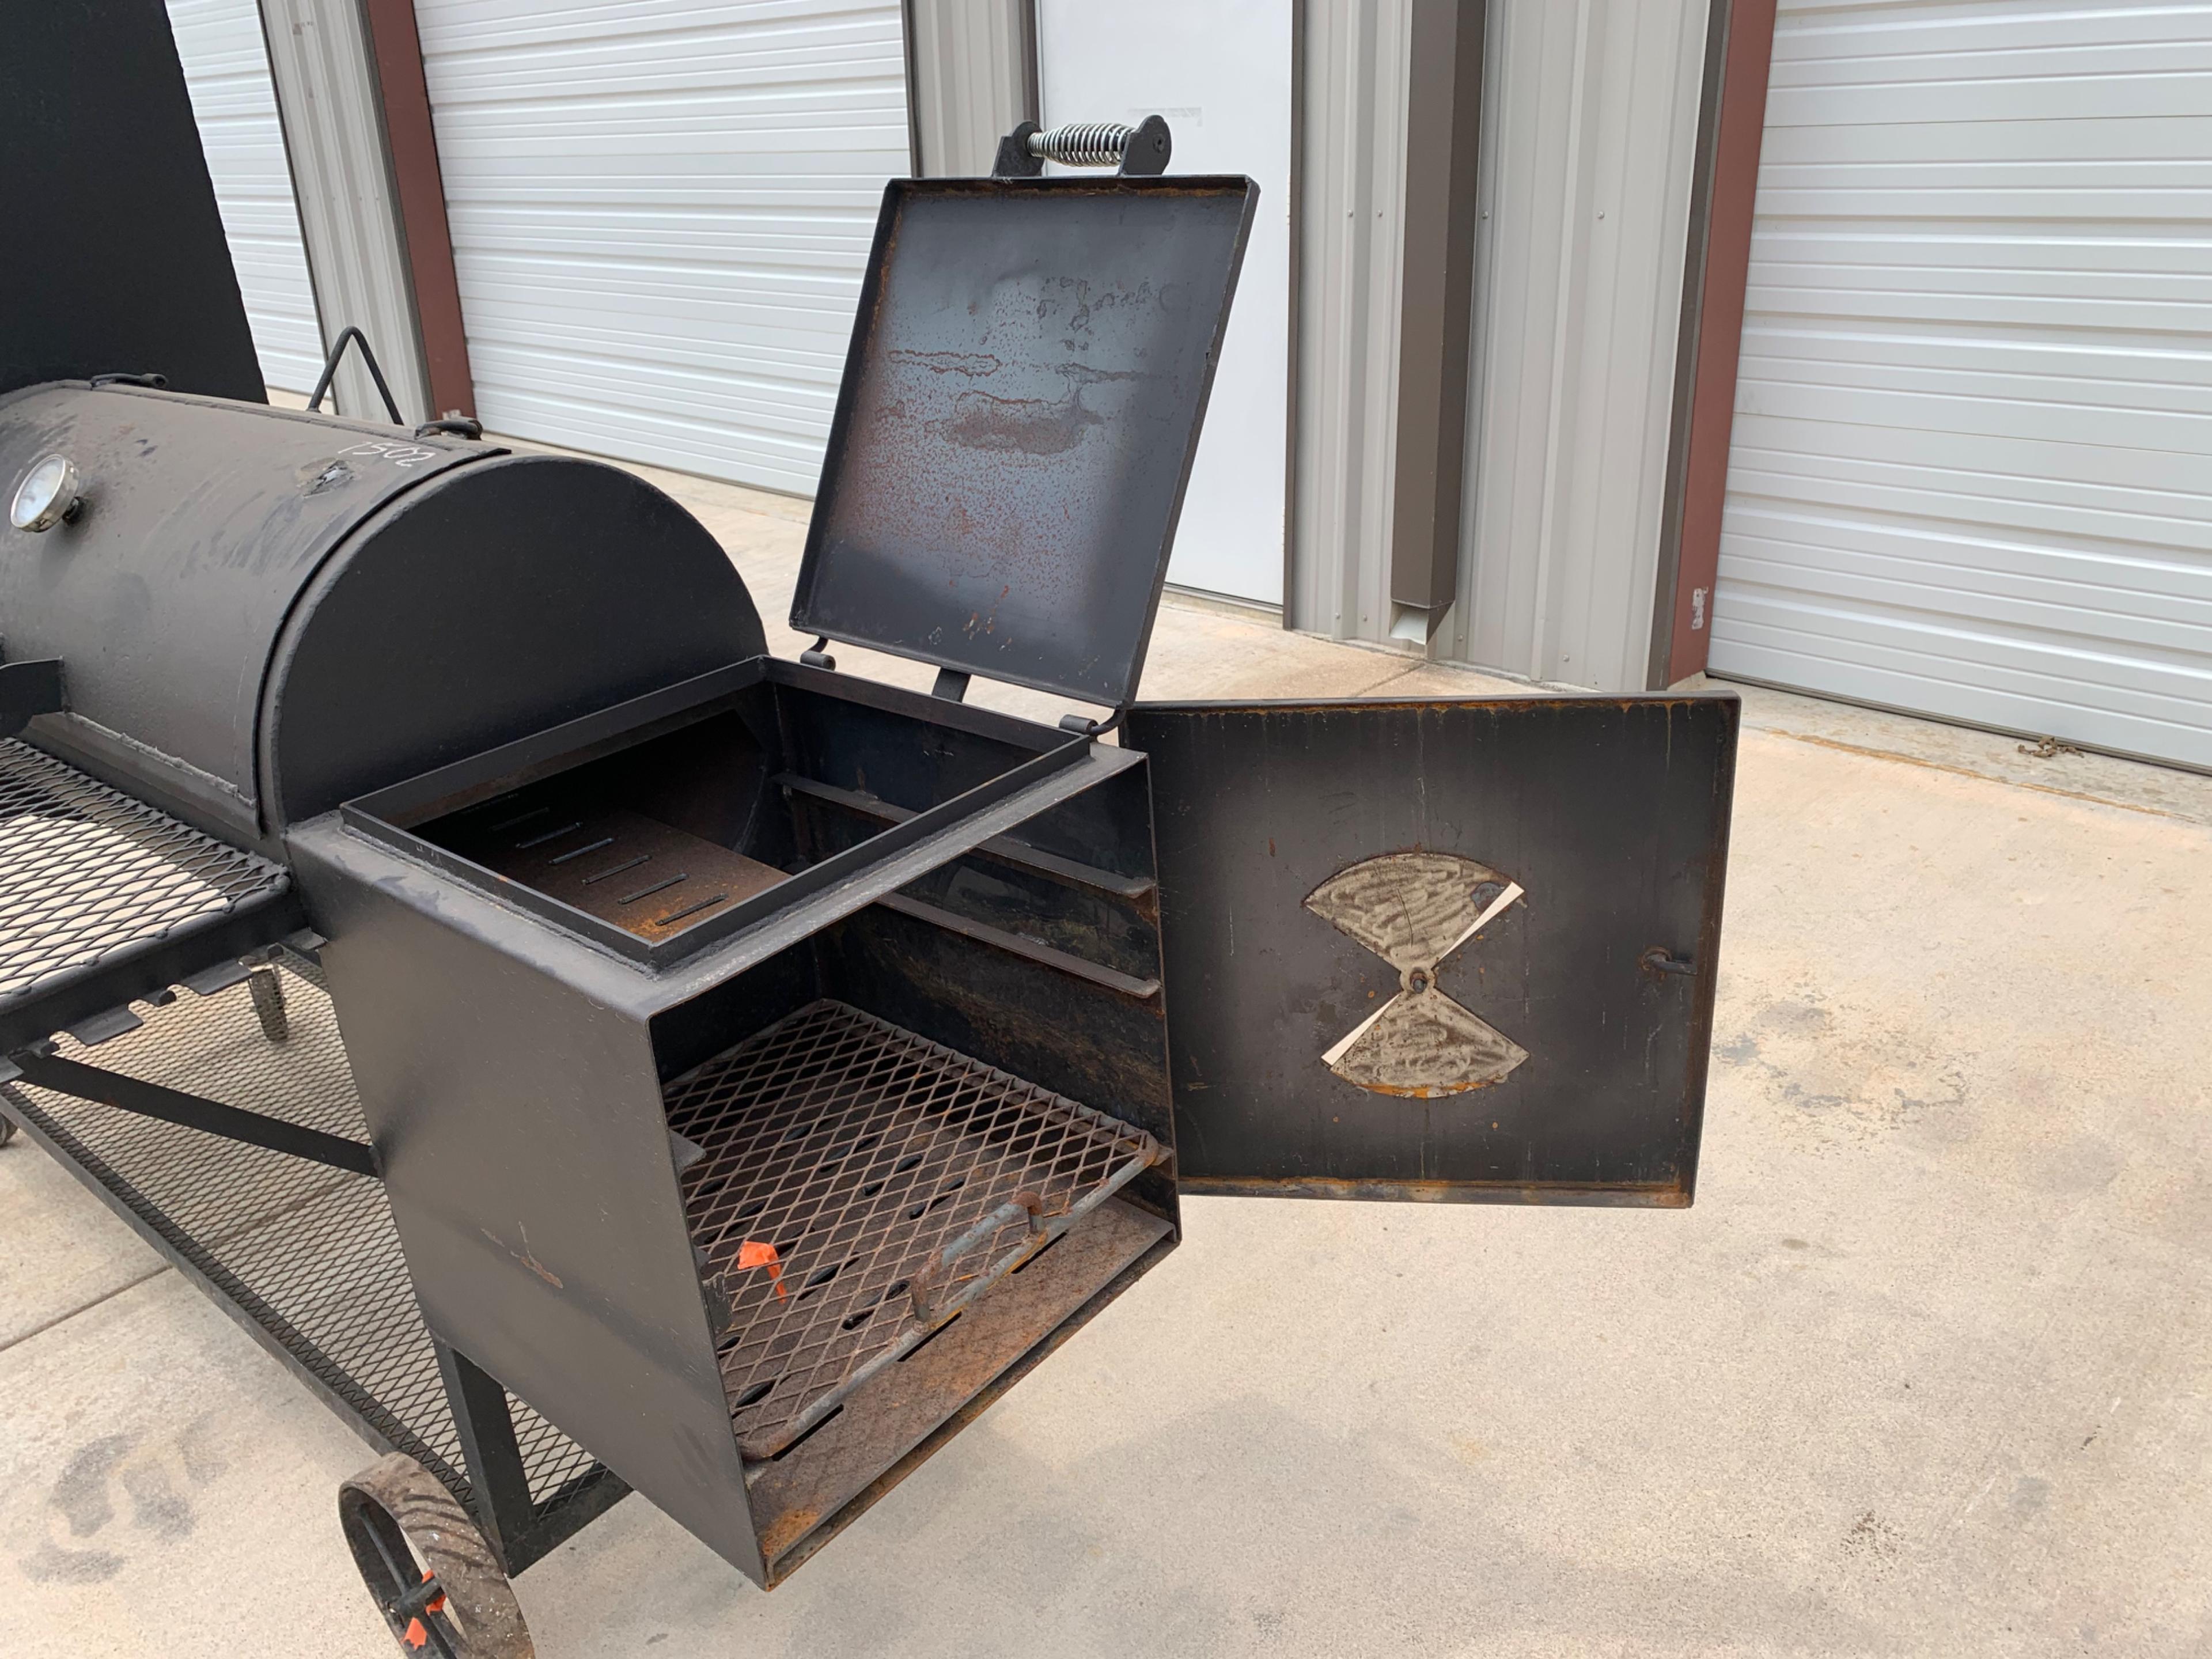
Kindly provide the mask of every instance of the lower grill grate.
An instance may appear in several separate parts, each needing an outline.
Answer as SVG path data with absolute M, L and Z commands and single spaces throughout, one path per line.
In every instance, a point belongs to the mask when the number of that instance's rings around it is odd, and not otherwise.
M 465 1503 L 470 1494 L 465 1461 L 384 1193 L 376 1181 L 18 1083 L 8 1088 L 8 1106 L 206 1278 L 378 1439 L 418 1459 Z M 312 977 L 284 971 L 287 1037 L 279 1044 L 264 1037 L 246 983 L 205 999 L 181 997 L 137 1030 L 90 1051 L 63 1038 L 63 1055 L 350 1139 L 367 1139 L 366 1127 L 329 999 Z M 597 1467 L 589 1455 L 520 1401 L 509 1400 L 533 1498 L 546 1511 Z
M 774 1457 L 828 1419 L 862 1381 L 913 1347 L 1163 1155 L 1153 1137 L 1100 1113 L 832 1000 L 813 1004 L 666 1086 L 669 1127 L 702 1150 L 680 1176 L 691 1236 L 729 1307 L 719 1358 L 743 1453 L 755 1461 Z

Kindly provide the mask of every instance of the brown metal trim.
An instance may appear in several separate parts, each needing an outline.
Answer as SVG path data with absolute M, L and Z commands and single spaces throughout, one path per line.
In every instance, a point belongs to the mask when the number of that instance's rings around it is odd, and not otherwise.
M 474 388 L 432 114 L 424 73 L 414 0 L 362 0 L 377 75 L 389 161 L 434 414 L 476 415 Z
M 1279 626 L 1290 629 L 1297 585 L 1297 481 L 1301 352 L 1303 195 L 1305 175 L 1304 152 L 1306 121 L 1305 69 L 1309 0 L 1298 0 L 1291 12 L 1290 136 L 1288 182 L 1287 319 L 1282 579 Z
M 1730 21 L 1734 14 L 1733 0 L 1708 0 L 1705 46 L 1678 315 L 1678 328 L 1658 543 L 1655 567 L 1645 683 L 1647 690 L 1660 690 L 1673 682 L 1668 665 L 1680 578 L 1684 496 L 1696 390 L 1699 383 L 1699 353 L 1709 261 L 1713 186 Z
M 1676 574 L 1665 614 L 1672 617 L 1663 671 L 1654 681 L 1670 685 L 1705 669 L 1709 645 L 1711 592 L 1717 571 L 1745 308 L 1759 169 L 1778 0 L 1734 0 L 1726 11 L 1726 42 L 1707 218 L 1705 263 L 1685 451 Z
M 1396 437 L 1390 557 L 1390 596 L 1394 603 L 1428 611 L 1432 624 L 1455 593 L 1462 499 L 1473 295 L 1480 134 L 1486 6 L 1480 0 L 1415 0 L 1411 10 L 1411 66 L 1407 127 Z

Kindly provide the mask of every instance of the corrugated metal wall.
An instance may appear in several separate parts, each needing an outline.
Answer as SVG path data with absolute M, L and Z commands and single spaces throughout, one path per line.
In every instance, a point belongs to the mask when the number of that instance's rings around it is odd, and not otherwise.
M 1344 638 L 1381 640 L 1389 633 L 1389 542 L 1391 520 L 1410 9 L 1407 0 L 1307 0 L 1304 21 L 1292 483 L 1292 560 L 1286 617 L 1289 626 Z
M 1711 672 L 2212 769 L 2212 4 L 2058 8 L 2016 0 L 1979 6 L 1784 4 L 1776 33 L 1711 648 Z
M 1468 483 L 1457 597 L 1431 654 L 1530 678 L 1618 690 L 1646 685 L 1708 0 L 1489 0 Z M 1306 15 L 1297 572 L 1292 625 L 1380 642 L 1389 631 L 1387 535 L 1399 202 L 1401 195 L 1407 0 L 1310 1 Z
M 895 0 L 807 0 L 674 9 L 656 0 L 417 0 L 416 10 L 480 416 L 495 431 L 800 494 L 814 489 L 884 180 L 911 170 L 902 9 Z
M 1440 655 L 1545 680 L 1625 691 L 1646 685 L 1708 6 L 1705 0 L 1494 0 L 1486 81 L 1483 203 L 1476 276 L 1476 368 L 1458 602 L 1437 643 Z
M 168 0 L 168 13 L 264 378 L 270 386 L 300 392 L 311 390 L 324 360 L 316 306 L 256 0 Z
M 966 177 L 989 174 L 999 138 L 1023 119 L 1034 118 L 1036 105 L 1035 26 L 1031 0 L 908 0 L 908 71 L 919 176 Z
M 404 245 L 383 146 L 383 121 L 376 97 L 374 59 L 358 0 L 262 0 L 270 58 L 325 342 L 353 325 L 371 342 L 404 420 L 420 421 L 434 415 L 421 353 Z M 336 407 L 347 416 L 384 421 L 384 407 L 356 351 L 349 349 L 335 384 Z

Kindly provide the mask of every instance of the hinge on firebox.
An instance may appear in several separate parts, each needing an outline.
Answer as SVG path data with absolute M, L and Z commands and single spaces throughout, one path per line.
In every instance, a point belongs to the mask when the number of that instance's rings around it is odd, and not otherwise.
M 1079 736 L 1099 738 L 1116 728 L 1122 723 L 1129 711 L 1127 704 L 1116 708 L 1105 720 L 1100 721 L 1087 716 L 1073 714 L 1062 716 L 1059 723 L 1060 729 Z

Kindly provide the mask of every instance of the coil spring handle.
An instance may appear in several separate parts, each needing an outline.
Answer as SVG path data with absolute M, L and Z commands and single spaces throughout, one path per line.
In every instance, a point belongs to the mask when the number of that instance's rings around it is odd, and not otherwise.
M 1078 167 L 1115 167 L 1121 176 L 1155 176 L 1164 173 L 1171 155 L 1171 137 L 1165 119 L 1155 113 L 1133 128 L 1116 123 L 1068 123 L 1046 130 L 1027 120 L 1000 140 L 993 169 L 994 178 L 1042 177 L 1046 161 Z

